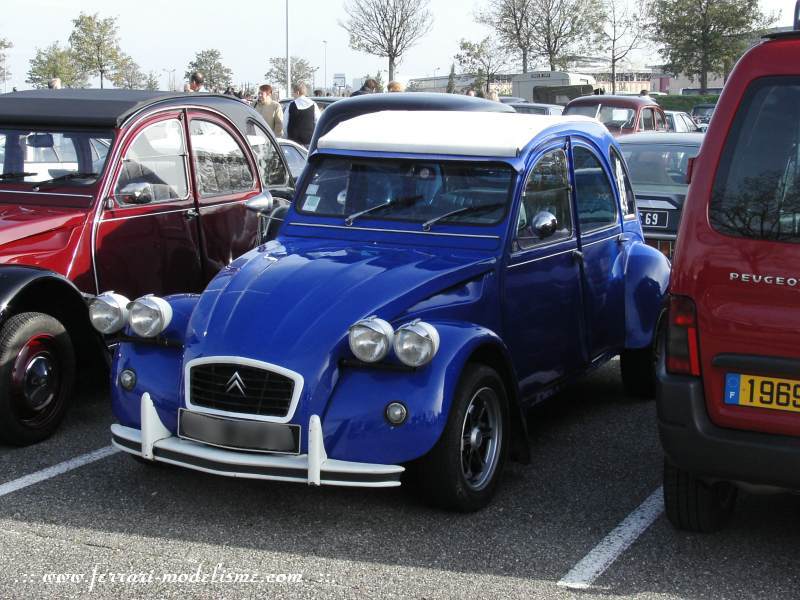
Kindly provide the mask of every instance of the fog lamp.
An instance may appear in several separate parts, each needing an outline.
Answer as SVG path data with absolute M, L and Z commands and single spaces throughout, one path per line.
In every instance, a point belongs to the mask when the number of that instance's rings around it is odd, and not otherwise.
M 126 391 L 130 391 L 134 389 L 136 385 L 137 379 L 135 371 L 129 369 L 125 369 L 120 373 L 119 378 L 119 382 L 122 388 L 126 390 Z
M 407 409 L 404 404 L 397 402 L 391 402 L 386 406 L 385 413 L 386 418 L 392 425 L 400 425 L 406 420 L 408 413 Z

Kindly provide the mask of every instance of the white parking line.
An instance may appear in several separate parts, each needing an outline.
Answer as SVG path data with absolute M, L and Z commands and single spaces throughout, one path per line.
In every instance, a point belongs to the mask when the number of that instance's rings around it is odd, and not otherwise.
M 65 473 L 80 467 L 105 458 L 120 451 L 112 446 L 108 446 L 33 473 L 0 485 L 0 497 Z
M 585 589 L 589 587 L 663 512 L 663 488 L 659 487 L 634 511 L 629 515 L 558 582 L 559 586 L 575 589 Z

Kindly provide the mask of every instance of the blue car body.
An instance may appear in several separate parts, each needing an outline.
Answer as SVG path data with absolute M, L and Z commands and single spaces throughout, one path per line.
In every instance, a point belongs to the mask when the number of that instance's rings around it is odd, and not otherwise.
M 418 223 L 367 215 L 347 225 L 340 216 L 321 216 L 291 206 L 277 238 L 238 258 L 218 274 L 201 295 L 167 296 L 173 315 L 168 327 L 155 339 L 138 339 L 128 330 L 115 355 L 112 371 L 113 441 L 122 451 L 222 475 L 343 485 L 398 486 L 404 465 L 429 453 L 443 432 L 460 377 L 467 363 L 487 363 L 500 374 L 508 391 L 513 432 L 525 448 L 523 410 L 577 377 L 626 350 L 651 346 L 668 285 L 669 265 L 663 255 L 644 244 L 638 216 L 626 205 L 620 168 L 611 158 L 621 151 L 603 125 L 589 119 L 503 115 L 499 118 L 546 119 L 515 156 L 503 157 L 450 153 L 418 153 L 320 146 L 311 155 L 294 204 L 308 191 L 315 163 L 336 158 L 399 161 L 459 161 L 471 164 L 499 163 L 513 170 L 510 200 L 498 221 L 480 226 L 444 222 L 426 231 Z M 566 238 L 522 250 L 515 241 L 521 221 L 520 203 L 529 173 L 545 153 L 561 147 L 570 158 L 570 188 L 576 188 L 571 155 L 579 146 L 594 154 L 613 191 L 617 217 L 604 228 L 581 232 L 578 223 Z M 290 408 L 283 417 L 263 417 L 193 405 L 189 370 L 210 361 L 279 372 L 295 382 Z M 434 326 L 440 337 L 439 350 L 429 365 L 407 368 L 391 356 L 375 365 L 355 360 L 348 344 L 348 327 L 374 314 L 396 328 L 418 318 Z M 181 411 L 293 426 L 300 440 L 295 453 L 255 453 L 196 442 L 178 434 Z M 398 426 L 387 421 L 384 407 L 393 400 L 407 406 L 408 418 Z M 135 385 L 126 390 L 118 383 L 123 370 L 136 372 Z

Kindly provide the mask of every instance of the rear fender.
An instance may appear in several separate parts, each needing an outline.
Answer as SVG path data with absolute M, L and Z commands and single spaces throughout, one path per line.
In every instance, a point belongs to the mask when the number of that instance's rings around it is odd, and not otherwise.
M 625 345 L 626 349 L 640 349 L 652 345 L 660 316 L 665 307 L 670 275 L 670 264 L 667 258 L 659 251 L 641 242 L 631 244 L 627 257 L 625 268 L 625 306 L 626 336 Z

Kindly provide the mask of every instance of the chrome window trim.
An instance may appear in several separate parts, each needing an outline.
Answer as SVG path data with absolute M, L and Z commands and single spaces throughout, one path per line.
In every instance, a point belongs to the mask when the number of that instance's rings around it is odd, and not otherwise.
M 25 194 L 40 195 L 51 196 L 68 197 L 87 198 L 91 199 L 95 197 L 94 195 L 88 194 L 57 193 L 53 192 L 41 192 L 21 190 L 2 190 L 1 194 Z
M 339 229 L 346 230 L 371 231 L 387 233 L 399 233 L 434 236 L 442 236 L 499 240 L 501 236 L 495 235 L 465 234 L 459 233 L 435 232 L 416 231 L 408 230 L 379 228 L 325 224 L 294 222 L 288 222 L 287 225 L 296 226 Z
M 508 265 L 506 269 L 510 269 L 541 261 L 546 259 L 565 254 L 569 254 L 577 250 L 577 247 L 569 248 L 569 249 L 549 254 L 531 259 Z M 565 241 L 571 241 L 569 240 L 562 240 L 558 243 L 562 243 Z M 540 247 L 536 249 L 542 249 Z
M 196 209 L 192 206 L 187 208 L 155 212 L 149 212 L 141 214 L 131 215 L 125 215 L 117 217 L 100 219 L 101 223 L 148 217 L 153 217 L 168 214 L 187 212 Z M 203 210 L 223 206 L 246 203 L 250 198 L 236 200 L 211 204 L 200 205 L 196 210 L 202 214 Z M 127 212 L 135 208 L 135 205 L 127 205 L 116 210 Z
M 236 356 L 222 356 L 197 357 L 187 362 L 184 367 L 184 402 L 187 409 L 198 413 L 235 418 L 247 418 L 251 420 L 278 423 L 289 423 L 294 415 L 304 387 L 304 377 L 296 372 L 272 363 Z M 294 388 L 288 411 L 285 417 L 279 417 L 256 415 L 248 413 L 225 411 L 195 405 L 191 404 L 190 377 L 190 371 L 192 367 L 206 364 L 225 364 L 246 366 L 274 372 L 294 380 Z
M 586 247 L 590 246 L 611 240 L 618 238 L 619 234 L 620 233 L 615 233 L 614 235 L 605 237 L 603 238 L 582 244 L 582 247 Z

